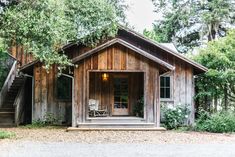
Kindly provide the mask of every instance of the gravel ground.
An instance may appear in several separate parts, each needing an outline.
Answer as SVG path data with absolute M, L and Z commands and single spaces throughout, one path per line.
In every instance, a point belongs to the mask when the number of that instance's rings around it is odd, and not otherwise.
M 138 143 L 161 144 L 205 144 L 210 143 L 208 144 L 215 143 L 235 143 L 235 134 L 217 134 L 209 133 L 189 132 L 185 132 L 167 131 L 163 132 L 153 131 L 101 131 L 67 132 L 64 130 L 67 128 L 51 129 L 46 128 L 40 129 L 13 128 L 7 129 L 0 129 L 3 130 L 13 132 L 17 135 L 11 139 L 0 140 L 0 146 L 4 143 L 15 141 L 31 141 L 54 142 L 69 142 L 86 143 L 90 144 L 91 143 Z
M 0 140 L 0 157 L 56 157 L 99 157 L 143 157 L 141 156 L 147 157 L 154 156 L 163 157 L 167 156 L 172 157 L 205 157 L 235 157 L 235 134 L 215 134 L 209 133 L 185 132 L 167 131 L 163 132 L 143 131 L 144 132 L 136 131 L 96 131 L 74 132 L 66 132 L 65 128 L 53 129 L 44 128 L 39 129 L 13 128 L 0 129 L 6 131 L 14 132 L 16 136 L 10 139 Z

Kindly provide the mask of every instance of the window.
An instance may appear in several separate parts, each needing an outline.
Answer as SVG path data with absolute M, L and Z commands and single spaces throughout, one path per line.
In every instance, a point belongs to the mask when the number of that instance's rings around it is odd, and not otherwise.
M 72 79 L 68 77 L 62 76 L 61 76 L 57 78 L 57 99 L 62 100 L 72 100 Z
M 161 76 L 160 79 L 160 98 L 166 99 L 170 99 L 171 97 L 171 83 L 170 81 L 171 77 L 169 76 Z

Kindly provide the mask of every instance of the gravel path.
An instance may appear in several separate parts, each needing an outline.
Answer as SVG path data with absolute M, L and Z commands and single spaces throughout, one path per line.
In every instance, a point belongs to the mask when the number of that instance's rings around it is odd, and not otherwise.
M 7 131 L 14 132 L 17 136 L 12 139 L 0 140 L 0 144 L 8 142 L 25 140 L 23 141 L 32 141 L 55 142 L 67 142 L 92 143 L 138 143 L 161 144 L 165 143 L 170 144 L 190 144 L 223 143 L 235 143 L 235 134 L 217 134 L 209 133 L 189 132 L 185 132 L 167 131 L 163 132 L 151 131 L 95 131 L 73 132 L 65 132 L 65 128 L 55 129 L 35 129 L 13 128 L 7 129 L 0 129 Z
M 209 133 L 187 132 L 178 132 L 174 131 L 158 132 L 147 131 L 143 132 L 137 131 L 98 131 L 76 132 L 65 132 L 65 128 L 55 129 L 33 129 L 11 128 L 9 129 L 0 129 L 1 130 L 9 131 L 16 133 L 16 138 L 0 140 L 0 157 L 55 157 L 91 157 L 95 156 L 100 157 L 126 157 L 124 156 L 133 157 L 165 156 L 180 157 L 188 156 L 193 157 L 231 157 L 235 156 L 235 134 L 215 134 Z

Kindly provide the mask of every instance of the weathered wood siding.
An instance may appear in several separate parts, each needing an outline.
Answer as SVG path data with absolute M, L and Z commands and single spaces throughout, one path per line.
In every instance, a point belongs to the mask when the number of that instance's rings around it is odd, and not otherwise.
M 72 117 L 71 113 L 72 109 L 71 107 L 72 105 L 72 101 L 65 101 L 57 100 L 56 97 L 56 86 L 57 72 L 57 68 L 54 66 L 47 74 L 47 71 L 41 66 L 43 65 L 39 63 L 34 66 L 34 100 L 32 112 L 32 119 L 35 120 L 39 119 L 43 119 L 44 117 L 47 113 L 51 113 L 56 117 L 62 120 L 62 122 L 71 123 L 71 119 Z
M 159 85 L 159 74 L 160 66 L 152 61 L 136 53 L 131 50 L 120 45 L 113 45 L 83 60 L 78 63 L 78 67 L 74 71 L 75 89 L 74 98 L 73 125 L 75 126 L 86 121 L 87 116 L 89 93 L 89 71 L 100 72 L 104 71 L 108 72 L 112 71 L 113 72 L 144 72 L 144 87 L 145 107 L 146 111 L 145 116 L 146 122 L 156 123 L 157 126 L 159 126 L 160 109 L 159 96 L 159 88 L 155 88 Z
M 172 88 L 171 93 L 172 97 L 169 101 L 169 99 L 167 100 L 161 99 L 161 103 L 166 104 L 166 105 L 169 104 L 180 105 L 178 104 L 185 105 L 189 105 L 191 110 L 191 113 L 189 119 L 191 124 L 192 123 L 194 122 L 194 84 L 193 71 L 193 67 L 190 65 L 185 63 L 174 57 L 169 58 L 171 59 L 165 60 L 167 61 L 174 66 L 175 66 L 175 71 L 172 72 L 168 75 L 172 77 L 171 78 L 172 84 L 171 82 Z
M 194 101 L 193 99 L 195 94 L 194 89 L 194 80 L 193 76 L 196 71 L 195 67 L 173 55 L 157 47 L 152 44 L 137 37 L 127 32 L 123 31 L 119 31 L 118 36 L 120 38 L 138 47 L 139 47 L 145 51 L 174 66 L 175 68 L 171 75 L 172 75 L 172 81 L 173 87 L 172 92 L 172 96 L 171 100 L 163 101 L 160 102 L 165 104 L 170 103 L 175 105 L 179 104 L 186 105 L 186 104 L 191 106 L 190 123 L 194 123 Z
M 33 54 L 26 53 L 23 47 L 21 46 L 12 46 L 9 51 L 11 55 L 19 61 L 19 66 L 22 66 L 33 61 L 34 61 L 34 59 L 32 55 Z

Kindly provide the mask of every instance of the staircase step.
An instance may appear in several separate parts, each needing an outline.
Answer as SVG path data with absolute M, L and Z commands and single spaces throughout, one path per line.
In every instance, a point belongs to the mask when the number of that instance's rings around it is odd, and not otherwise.
M 14 123 L 14 119 L 15 113 L 13 112 L 0 112 L 0 127 L 2 123 Z
M 0 108 L 0 113 L 3 112 L 14 112 L 16 110 L 13 108 Z
M 14 123 L 0 123 L 0 128 L 5 128 L 16 127 L 16 124 Z

